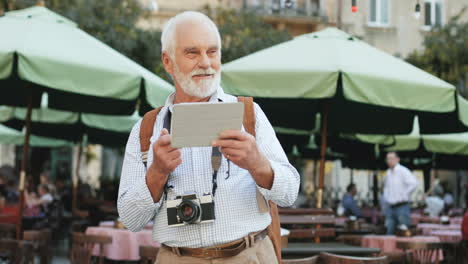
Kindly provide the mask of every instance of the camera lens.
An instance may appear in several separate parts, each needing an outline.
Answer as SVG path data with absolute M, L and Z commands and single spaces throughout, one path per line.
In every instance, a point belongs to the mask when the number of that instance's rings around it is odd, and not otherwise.
M 195 203 L 190 200 L 185 200 L 181 202 L 177 208 L 177 214 L 181 221 L 191 224 L 195 222 L 199 219 L 201 209 L 199 205 Z

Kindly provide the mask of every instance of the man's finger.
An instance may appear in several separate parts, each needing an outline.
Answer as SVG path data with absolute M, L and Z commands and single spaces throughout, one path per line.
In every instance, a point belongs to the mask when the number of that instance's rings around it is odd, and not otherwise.
M 166 155 L 167 159 L 171 161 L 177 159 L 181 157 L 181 151 L 177 149 L 174 149 L 176 150 L 167 153 Z
M 171 135 L 165 134 L 167 135 L 164 135 L 160 136 L 158 140 L 157 141 L 157 145 L 159 146 L 163 146 L 170 145 L 171 141 Z
M 246 140 L 247 138 L 247 134 L 244 132 L 240 130 L 226 130 L 222 132 L 219 135 L 218 139 L 229 139 Z
M 182 162 L 182 159 L 180 158 L 177 159 L 172 161 L 168 164 L 168 166 L 172 171 L 176 169 Z
M 223 148 L 221 151 L 224 155 L 226 158 L 235 156 L 242 156 L 244 153 L 244 151 L 236 149 L 228 148 Z
M 228 148 L 240 149 L 244 148 L 244 145 L 242 141 L 231 139 L 217 139 L 219 140 L 215 140 L 212 145 L 215 147 Z
M 160 136 L 168 135 L 169 133 L 167 129 L 165 128 L 164 127 L 161 131 Z

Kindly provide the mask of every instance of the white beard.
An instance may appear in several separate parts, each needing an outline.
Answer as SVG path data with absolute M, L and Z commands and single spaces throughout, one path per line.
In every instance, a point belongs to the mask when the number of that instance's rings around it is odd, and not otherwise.
M 210 96 L 214 94 L 217 90 L 220 85 L 221 78 L 220 71 L 216 71 L 210 67 L 209 69 L 205 70 L 199 69 L 195 70 L 188 74 L 183 74 L 179 69 L 177 65 L 175 65 L 174 78 L 178 82 L 182 89 L 187 95 L 199 98 L 205 98 Z M 203 79 L 197 82 L 192 79 L 192 76 L 200 74 L 213 74 L 213 78 L 209 79 Z

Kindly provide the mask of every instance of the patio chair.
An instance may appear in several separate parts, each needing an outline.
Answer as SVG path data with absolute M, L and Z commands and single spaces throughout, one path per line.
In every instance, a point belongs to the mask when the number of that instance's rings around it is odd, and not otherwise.
M 314 257 L 310 257 L 298 259 L 284 259 L 282 260 L 282 264 L 318 264 L 318 256 L 312 256 Z
M 24 231 L 23 235 L 23 239 L 32 243 L 34 255 L 38 256 L 41 264 L 47 264 L 51 262 L 52 255 L 50 248 L 51 235 L 51 231 L 47 229 L 37 231 L 35 230 Z
M 159 248 L 150 246 L 140 246 L 139 249 L 139 254 L 141 259 L 140 262 L 142 264 L 150 264 L 154 263 L 157 257 L 158 251 L 159 253 Z
M 337 241 L 350 245 L 357 246 L 361 246 L 362 244 L 362 240 L 363 236 L 361 235 L 339 235 L 341 236 L 337 237 Z
M 104 245 L 112 243 L 112 237 L 108 236 L 96 235 L 87 235 L 83 233 L 77 232 L 72 232 L 72 240 L 71 259 L 71 263 L 74 264 L 90 263 L 92 252 L 95 245 L 99 245 L 99 264 L 103 264 L 104 254 Z M 80 256 L 79 254 L 85 255 L 86 258 Z
M 33 250 L 33 246 L 30 242 L 11 239 L 0 239 L 0 255 L 3 260 L 6 260 L 6 263 L 21 264 L 34 264 Z
M 14 224 L 0 223 L 0 237 L 3 238 L 9 238 L 14 239 L 16 236 L 16 225 Z
M 380 257 L 356 257 L 339 255 L 327 253 L 321 253 L 319 256 L 319 263 L 324 264 L 386 264 L 388 263 L 388 259 L 384 256 Z

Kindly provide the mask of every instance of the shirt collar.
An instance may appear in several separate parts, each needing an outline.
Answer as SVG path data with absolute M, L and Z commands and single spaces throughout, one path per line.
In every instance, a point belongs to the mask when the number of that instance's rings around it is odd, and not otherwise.
M 208 102 L 212 102 L 211 103 L 220 101 L 222 102 L 226 100 L 226 95 L 223 90 L 221 86 L 219 86 L 217 90 L 210 98 Z M 172 113 L 172 109 L 174 104 L 175 94 L 175 92 L 173 92 L 173 93 L 169 95 L 167 99 L 166 98 L 165 106 L 169 107 L 169 109 Z

